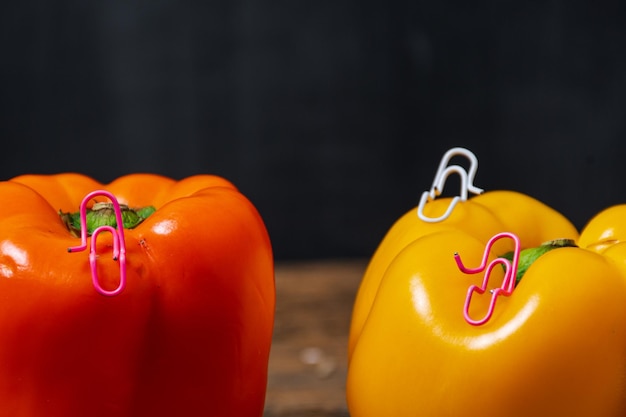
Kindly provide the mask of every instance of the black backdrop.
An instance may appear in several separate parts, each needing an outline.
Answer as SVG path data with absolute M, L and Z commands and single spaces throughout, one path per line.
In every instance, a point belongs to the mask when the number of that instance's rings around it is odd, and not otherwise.
M 73 0 L 4 2 L 0 9 L 1 57 L 0 124 L 0 176 L 4 179 L 24 173 L 82 172 L 104 182 L 134 171 L 153 172 L 179 178 L 198 173 L 214 173 L 230 179 L 252 200 L 266 220 L 278 259 L 369 256 L 394 219 L 416 205 L 422 191 L 429 187 L 441 155 L 453 145 L 471 148 L 481 160 L 476 184 L 487 189 L 507 188 L 525 192 L 555 207 L 580 227 L 596 212 L 611 204 L 626 202 L 626 42 L 625 7 L 618 2 L 571 2 L 559 1 L 501 2 L 366 0 L 269 1 L 129 0 L 85 1 Z

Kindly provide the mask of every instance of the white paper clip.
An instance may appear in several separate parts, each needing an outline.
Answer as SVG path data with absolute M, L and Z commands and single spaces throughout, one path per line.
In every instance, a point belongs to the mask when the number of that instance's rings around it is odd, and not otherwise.
M 481 194 L 484 190 L 473 185 L 474 178 L 478 168 L 478 159 L 472 152 L 465 148 L 460 147 L 456 147 L 447 151 L 444 155 L 441 161 L 430 191 L 424 191 L 421 196 L 417 211 L 418 217 L 423 221 L 433 223 L 442 221 L 448 218 L 459 201 L 467 201 L 469 191 L 474 194 Z M 461 183 L 460 195 L 453 198 L 445 213 L 442 216 L 434 218 L 428 217 L 423 213 L 424 207 L 427 202 L 433 200 L 443 192 L 444 186 L 448 176 L 453 173 L 457 173 L 460 177 Z M 468 171 L 458 165 L 447 166 L 454 156 L 465 156 L 470 162 L 470 166 Z

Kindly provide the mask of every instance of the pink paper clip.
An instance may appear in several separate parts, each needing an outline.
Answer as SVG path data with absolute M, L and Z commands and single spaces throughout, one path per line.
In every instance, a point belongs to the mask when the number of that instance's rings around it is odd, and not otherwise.
M 423 191 L 417 210 L 418 217 L 423 221 L 433 223 L 443 221 L 449 217 L 458 202 L 467 201 L 469 192 L 476 194 L 481 194 L 484 190 L 473 185 L 474 178 L 478 168 L 478 160 L 472 152 L 465 148 L 456 147 L 447 151 L 443 156 L 431 187 L 430 191 Z M 447 179 L 453 173 L 459 174 L 461 181 L 461 186 L 460 195 L 453 198 L 445 213 L 443 215 L 434 218 L 428 217 L 423 213 L 424 207 L 427 202 L 433 200 L 442 193 Z M 452 158 L 458 155 L 466 157 L 470 162 L 470 166 L 468 171 L 458 165 L 447 166 Z
M 457 265 L 462 272 L 468 274 L 474 274 L 485 271 L 485 274 L 481 286 L 471 285 L 468 290 L 464 306 L 464 318 L 470 324 L 476 326 L 484 324 L 492 317 L 495 307 L 496 301 L 498 296 L 510 296 L 515 288 L 516 277 L 519 261 L 519 257 L 521 249 L 519 237 L 514 234 L 509 232 L 503 232 L 492 237 L 487 244 L 483 256 L 481 265 L 476 268 L 469 268 L 463 265 L 458 253 L 453 254 Z M 493 268 L 499 264 L 504 265 L 505 273 L 501 286 L 492 290 L 492 294 L 487 314 L 481 320 L 475 320 L 470 317 L 469 313 L 469 309 L 472 297 L 475 292 L 482 294 L 486 291 L 489 279 Z M 514 240 L 515 244 L 515 248 L 513 254 L 512 262 L 504 258 L 498 258 L 494 259 L 487 265 L 489 255 L 493 246 L 496 241 L 503 238 L 510 238 Z
M 89 256 L 89 260 L 92 278 L 92 282 L 96 291 L 105 296 L 114 296 L 120 294 L 124 289 L 126 285 L 126 252 L 123 223 L 121 209 L 119 203 L 113 194 L 104 190 L 96 190 L 85 196 L 80 206 L 81 238 L 81 245 L 67 248 L 69 253 L 87 250 L 87 239 L 88 235 L 86 218 L 87 204 L 90 200 L 96 196 L 105 196 L 110 199 L 113 205 L 117 224 L 117 229 L 111 226 L 104 225 L 97 228 L 93 231 Z M 97 247 L 96 243 L 98 235 L 105 231 L 111 233 L 113 238 L 113 260 L 119 261 L 120 280 L 118 287 L 113 290 L 106 290 L 100 284 L 97 271 Z

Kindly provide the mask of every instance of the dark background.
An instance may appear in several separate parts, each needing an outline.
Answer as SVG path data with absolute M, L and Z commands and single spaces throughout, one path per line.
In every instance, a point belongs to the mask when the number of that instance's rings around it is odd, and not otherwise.
M 82 172 L 105 182 L 130 172 L 153 172 L 179 178 L 198 173 L 214 173 L 230 179 L 254 202 L 266 221 L 278 259 L 369 256 L 393 221 L 417 204 L 420 194 L 430 186 L 441 155 L 452 146 L 466 146 L 477 154 L 481 164 L 475 183 L 488 190 L 502 188 L 525 192 L 555 207 L 581 228 L 594 213 L 611 204 L 626 202 L 626 20 L 626 10 L 620 2 L 544 1 L 517 2 L 322 0 L 243 1 L 106 0 L 6 1 L 0 7 L 0 138 L 0 177 L 6 179 L 24 173 Z

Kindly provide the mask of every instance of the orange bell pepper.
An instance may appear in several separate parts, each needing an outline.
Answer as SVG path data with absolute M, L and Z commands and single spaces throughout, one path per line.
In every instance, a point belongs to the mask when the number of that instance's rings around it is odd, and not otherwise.
M 0 416 L 23 417 L 118 417 L 205 416 L 260 417 L 263 412 L 275 303 L 273 260 L 270 241 L 264 223 L 253 205 L 229 182 L 213 175 L 196 175 L 179 181 L 151 174 L 126 175 L 106 185 L 79 174 L 66 173 L 55 175 L 25 175 L 0 183 L 0 315 Z M 111 193 L 121 205 L 133 207 L 153 206 L 156 210 L 132 229 L 117 224 L 115 216 L 95 242 L 95 235 L 85 239 L 92 245 L 92 254 L 67 250 L 81 245 L 58 213 L 77 211 L 84 196 L 95 190 Z M 100 195 L 92 200 L 109 201 Z M 96 211 L 89 200 L 87 208 Z

